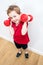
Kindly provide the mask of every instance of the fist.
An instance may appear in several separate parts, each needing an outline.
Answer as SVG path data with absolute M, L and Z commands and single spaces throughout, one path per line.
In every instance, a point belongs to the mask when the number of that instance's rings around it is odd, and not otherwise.
M 4 24 L 5 26 L 9 26 L 10 24 L 10 19 L 6 20 L 5 19 Z
M 22 22 L 26 22 L 28 19 L 28 15 L 24 14 L 22 14 L 20 18 L 20 19 Z
M 20 21 L 25 22 L 29 22 L 33 20 L 33 16 L 32 15 L 22 14 L 20 17 Z

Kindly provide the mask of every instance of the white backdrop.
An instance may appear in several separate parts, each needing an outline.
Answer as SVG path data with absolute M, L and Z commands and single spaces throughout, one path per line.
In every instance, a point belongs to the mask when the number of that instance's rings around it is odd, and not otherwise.
M 23 12 L 27 14 L 32 14 L 33 16 L 33 20 L 30 24 L 29 22 L 28 30 L 29 34 L 31 40 L 28 46 L 29 48 L 30 49 L 35 52 L 39 53 L 39 54 L 43 55 L 43 6 L 42 8 L 43 4 L 43 0 L 31 0 L 33 1 L 29 0 L 0 0 L 0 37 L 2 37 L 12 42 L 13 42 L 13 40 L 11 36 L 9 31 L 9 27 L 5 27 L 3 23 L 4 20 L 7 19 L 8 15 L 7 17 L 6 11 L 9 5 L 15 4 L 19 6 L 21 10 L 21 12 Z

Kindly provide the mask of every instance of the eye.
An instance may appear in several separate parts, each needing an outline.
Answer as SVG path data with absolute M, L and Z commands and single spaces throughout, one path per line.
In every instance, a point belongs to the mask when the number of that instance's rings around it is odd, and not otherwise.
M 12 16 L 15 17 L 17 16 Z

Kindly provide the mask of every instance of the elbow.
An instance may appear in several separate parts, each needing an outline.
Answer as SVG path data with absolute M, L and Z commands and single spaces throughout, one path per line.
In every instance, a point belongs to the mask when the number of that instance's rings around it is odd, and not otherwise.
M 27 33 L 21 35 L 23 35 L 23 36 Z
M 22 35 L 25 35 L 27 33 L 22 33 Z
M 26 31 L 21 31 L 21 34 L 24 35 L 27 33 L 27 29 Z

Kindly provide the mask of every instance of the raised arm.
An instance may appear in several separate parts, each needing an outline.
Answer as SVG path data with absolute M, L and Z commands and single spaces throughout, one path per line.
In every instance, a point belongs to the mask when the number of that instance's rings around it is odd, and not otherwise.
M 24 23 L 22 27 L 21 34 L 24 35 L 26 34 L 28 30 L 27 23 L 28 22 L 24 22 Z
M 13 36 L 14 32 L 14 30 L 12 26 L 12 22 L 11 25 L 10 24 L 9 29 L 11 36 Z

